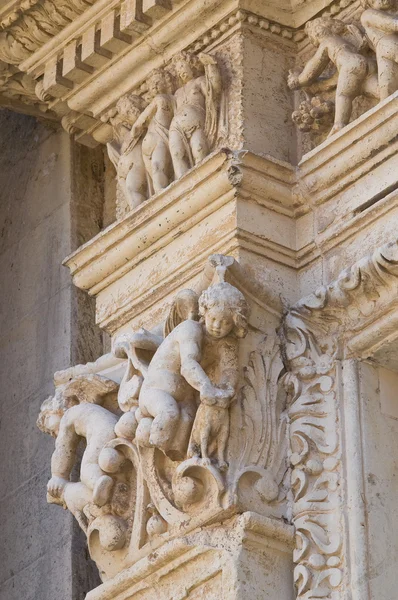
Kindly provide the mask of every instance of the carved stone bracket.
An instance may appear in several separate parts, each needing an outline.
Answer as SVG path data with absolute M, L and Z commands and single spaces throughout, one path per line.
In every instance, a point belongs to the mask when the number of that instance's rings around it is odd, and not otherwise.
M 113 343 L 114 362 L 120 376 L 112 375 L 112 357 L 104 357 L 95 363 L 56 373 L 56 394 L 43 403 L 38 422 L 39 428 L 57 438 L 52 461 L 52 476 L 48 485 L 48 500 L 70 509 L 87 535 L 90 554 L 98 566 L 103 579 L 111 578 L 163 544 L 195 530 L 248 511 L 276 519 L 287 516 L 288 479 L 286 429 L 286 392 L 281 375 L 284 369 L 276 328 L 281 314 L 281 300 L 270 290 L 252 279 L 231 256 L 211 255 L 203 274 L 200 292 L 180 289 L 169 308 L 164 323 L 115 336 Z M 86 447 L 80 469 L 80 482 L 69 481 L 79 438 L 86 438 Z

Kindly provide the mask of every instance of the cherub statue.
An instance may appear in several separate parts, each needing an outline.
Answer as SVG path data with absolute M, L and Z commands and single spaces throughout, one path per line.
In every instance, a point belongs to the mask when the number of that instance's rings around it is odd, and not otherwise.
M 118 402 L 121 409 L 125 414 L 120 418 L 115 428 L 116 434 L 120 437 L 124 437 L 128 439 L 134 439 L 137 427 L 137 416 L 140 418 L 140 413 L 137 414 L 139 394 L 152 357 L 165 338 L 182 322 L 187 319 L 199 320 L 198 295 L 193 290 L 184 289 L 178 292 L 171 305 L 163 327 L 152 331 L 142 329 L 131 334 L 127 333 L 122 334 L 116 338 L 113 347 L 113 354 L 119 358 L 127 358 L 127 367 L 120 386 L 118 396 Z
M 237 348 L 238 338 L 246 335 L 248 306 L 244 297 L 239 291 L 228 283 L 222 282 L 213 286 L 203 293 L 199 300 L 200 322 L 188 319 L 179 324 L 161 343 L 150 363 L 139 396 L 139 422 L 136 434 L 136 440 L 139 444 L 158 447 L 173 459 L 182 459 L 186 456 L 187 443 L 196 411 L 196 392 L 208 406 L 212 404 L 220 406 L 228 404 L 235 394 L 238 374 L 237 361 Z M 212 383 L 211 374 L 217 376 L 217 385 Z
M 175 103 L 174 116 L 170 126 L 169 135 L 169 141 L 174 170 L 176 178 L 180 178 L 186 172 L 208 155 L 215 141 L 222 86 L 221 77 L 216 61 L 212 56 L 202 53 L 198 56 L 188 52 L 182 52 L 174 57 L 172 63 L 181 86 L 175 93 Z
M 131 210 L 143 202 L 149 197 L 147 180 L 145 167 L 142 155 L 142 141 L 138 139 L 134 145 L 130 145 L 130 131 L 147 103 L 140 97 L 132 94 L 123 97 L 118 101 L 113 115 L 109 119 L 113 128 L 114 136 L 113 141 L 107 144 L 108 154 L 117 171 L 117 205 L 118 217 L 124 216 L 124 212 Z
M 174 86 L 171 74 L 163 69 L 154 69 L 147 80 L 149 91 L 149 104 L 141 114 L 135 123 L 130 134 L 130 142 L 126 150 L 133 149 L 145 133 L 142 142 L 142 154 L 145 167 L 150 179 L 151 193 L 157 192 L 169 185 L 173 178 L 173 170 L 169 146 L 169 129 L 173 116 L 173 96 Z
M 308 22 L 304 28 L 311 42 L 317 49 L 316 53 L 307 63 L 300 73 L 293 71 L 289 72 L 288 84 L 291 89 L 307 88 L 320 81 L 318 77 L 323 73 L 331 60 L 337 71 L 337 82 L 335 104 L 335 115 L 334 124 L 329 134 L 332 135 L 348 124 L 351 116 L 353 100 L 361 94 L 378 97 L 376 70 L 374 62 L 369 58 L 361 55 L 358 49 L 361 45 L 359 31 L 353 26 L 349 26 L 339 20 L 328 17 L 320 17 Z M 356 45 L 353 40 L 357 40 Z
M 383 100 L 398 89 L 398 15 L 391 12 L 395 6 L 393 0 L 363 0 L 361 2 L 365 9 L 361 16 L 361 23 L 365 30 L 370 46 L 376 55 L 378 74 L 378 79 L 380 94 L 380 100 Z
M 188 457 L 200 456 L 205 464 L 210 464 L 210 452 L 216 451 L 219 469 L 226 469 L 225 453 L 229 432 L 229 417 L 228 410 L 235 394 L 238 382 L 237 343 L 238 339 L 247 336 L 247 326 L 248 306 L 244 297 L 236 288 L 227 283 L 223 282 L 210 287 L 200 297 L 200 313 L 208 335 L 217 339 L 222 339 L 222 346 L 211 341 L 209 349 L 209 337 L 205 343 L 205 358 L 201 363 L 206 369 L 206 362 L 214 365 L 214 353 L 217 357 L 215 377 L 218 381 L 217 389 L 210 390 L 210 394 L 206 394 L 206 388 L 201 392 L 200 401 L 189 442 Z
M 99 467 L 99 458 L 101 450 L 107 443 L 116 437 L 114 430 L 118 417 L 102 406 L 92 403 L 98 400 L 98 395 L 90 401 L 79 403 L 74 394 L 68 388 L 75 386 L 75 380 L 70 383 L 56 389 L 55 396 L 49 398 L 43 402 L 37 422 L 37 426 L 44 432 L 49 434 L 56 438 L 55 450 L 52 456 L 51 465 L 52 476 L 47 487 L 51 502 L 65 505 L 74 514 L 81 526 L 85 529 L 83 509 L 90 502 L 100 507 L 109 502 L 114 484 L 114 480 Z M 79 443 L 82 438 L 86 440 L 86 447 L 81 461 L 80 474 L 80 482 L 71 482 L 70 478 L 76 459 L 76 453 Z M 114 391 L 115 384 L 106 380 L 102 382 L 100 376 L 94 376 L 95 384 L 102 386 L 102 397 L 110 390 Z

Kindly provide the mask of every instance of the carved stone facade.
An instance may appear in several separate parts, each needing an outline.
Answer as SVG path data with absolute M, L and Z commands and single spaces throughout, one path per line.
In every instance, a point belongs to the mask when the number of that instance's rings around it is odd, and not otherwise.
M 393 516 L 397 489 L 395 459 L 398 375 L 397 327 L 398 249 L 396 238 L 398 68 L 396 58 L 398 13 L 390 2 L 258 2 L 250 0 L 112 0 L 33 0 L 21 3 L 13 0 L 0 10 L 0 105 L 43 121 L 50 135 L 68 146 L 68 243 L 63 264 L 69 270 L 67 311 L 73 333 L 66 344 L 80 349 L 61 361 L 51 391 L 46 384 L 33 394 L 41 402 L 36 426 L 55 439 L 42 465 L 49 480 L 40 497 L 57 523 L 63 508 L 70 517 L 73 562 L 72 585 L 48 594 L 69 600 L 200 600 L 260 600 L 394 600 L 398 522 Z M 4 600 L 17 598 L 5 587 Z

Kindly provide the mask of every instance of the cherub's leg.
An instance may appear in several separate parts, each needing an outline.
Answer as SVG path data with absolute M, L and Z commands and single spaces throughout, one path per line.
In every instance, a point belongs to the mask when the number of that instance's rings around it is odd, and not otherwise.
M 211 432 L 211 426 L 208 419 L 206 418 L 203 428 L 200 434 L 201 442 L 201 453 L 203 464 L 210 465 L 211 461 L 208 455 L 209 440 Z
M 362 91 L 364 95 L 372 98 L 379 99 L 380 92 L 379 91 L 378 78 L 376 73 L 372 73 L 371 75 L 366 78 L 363 84 Z
M 99 466 L 97 462 L 90 462 L 89 457 L 86 457 L 87 449 L 83 457 L 81 467 L 81 481 L 89 488 L 93 491 L 93 502 L 99 506 L 102 506 L 109 501 L 113 486 L 113 478 L 105 474 Z
M 339 73 L 336 92 L 335 109 L 335 116 L 334 125 L 329 136 L 345 127 L 349 122 L 351 118 L 353 99 L 361 93 L 362 84 L 367 74 L 367 65 L 366 61 L 362 56 L 357 56 L 354 63 L 354 58 L 346 67 L 341 69 Z
M 195 417 L 196 409 L 196 403 L 194 398 L 185 400 L 179 404 L 180 414 L 180 418 L 177 431 L 171 445 L 170 450 L 173 450 L 178 458 L 183 459 L 185 455 L 190 434 Z M 190 456 L 197 455 L 199 456 L 199 451 L 190 454 Z M 191 435 L 194 435 L 193 430 Z
M 352 109 L 353 97 L 351 97 L 336 93 L 335 108 L 335 118 L 333 127 L 328 135 L 330 136 L 344 128 L 348 123 L 351 115 Z
M 394 62 L 382 56 L 377 56 L 378 74 L 379 87 L 380 95 L 380 101 L 385 99 L 397 90 L 398 81 L 397 80 L 397 71 L 398 67 Z
M 170 129 L 169 134 L 169 146 L 173 164 L 175 175 L 177 179 L 183 176 L 191 167 L 187 154 L 184 141 L 180 133 L 175 129 Z
M 192 154 L 194 159 L 195 164 L 196 164 L 205 158 L 209 153 L 209 148 L 207 139 L 205 133 L 202 129 L 198 129 L 192 134 L 191 141 Z
M 175 399 L 165 391 L 154 388 L 146 389 L 144 396 L 141 391 L 140 402 L 140 407 L 142 402 L 146 409 L 154 418 L 151 428 L 151 432 L 149 440 L 151 445 L 157 447 L 166 452 L 170 444 L 174 437 L 180 415 L 179 407 Z
M 152 179 L 155 192 L 159 191 L 167 187 L 171 180 L 171 159 L 169 150 L 163 140 L 160 140 L 156 146 L 152 156 Z
M 147 199 L 147 188 L 146 173 L 144 163 L 140 161 L 141 162 L 131 168 L 126 178 L 126 195 L 130 210 L 138 206 Z
M 151 417 L 144 417 L 139 421 L 136 432 L 135 437 L 136 442 L 141 446 L 150 447 L 150 442 L 149 442 L 153 420 Z

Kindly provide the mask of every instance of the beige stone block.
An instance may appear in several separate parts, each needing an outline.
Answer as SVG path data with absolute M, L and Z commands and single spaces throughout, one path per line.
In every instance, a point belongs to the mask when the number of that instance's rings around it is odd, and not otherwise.
M 131 36 L 121 31 L 120 26 L 120 15 L 118 15 L 113 11 L 101 21 L 100 36 L 100 47 L 111 52 L 119 52 L 128 47 L 131 42 Z
M 63 68 L 62 59 L 61 61 L 56 57 L 53 58 L 46 63 L 43 81 L 43 90 L 52 96 L 61 97 L 65 95 L 69 90 L 73 89 L 73 82 L 63 76 Z
M 65 47 L 63 55 L 63 68 L 62 75 L 66 78 L 77 83 L 81 83 L 94 71 L 93 67 L 87 64 L 82 61 L 82 48 L 80 43 L 79 45 L 75 39 Z
M 82 37 L 82 43 L 81 58 L 82 62 L 94 68 L 99 68 L 107 63 L 112 57 L 112 52 L 102 47 L 101 46 L 100 41 L 101 31 L 96 29 L 95 27 L 91 27 L 85 31 Z
M 265 596 L 271 600 L 277 600 L 282 597 L 287 600 L 294 600 L 291 575 L 290 528 L 280 522 L 264 519 L 252 513 L 245 513 L 240 516 L 217 528 L 210 527 L 192 534 L 185 538 L 175 540 L 158 549 L 153 556 L 149 556 L 105 583 L 87 595 L 86 600 L 115 600 L 130 599 L 149 600 L 155 595 L 160 600 L 188 598 L 194 600 L 240 600 L 248 595 L 255 600 L 261 600 Z
M 142 8 L 143 14 L 153 19 L 158 19 L 165 15 L 169 11 L 172 9 L 171 0 L 142 0 Z

